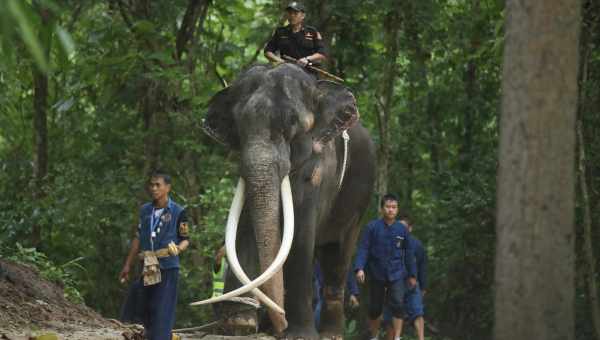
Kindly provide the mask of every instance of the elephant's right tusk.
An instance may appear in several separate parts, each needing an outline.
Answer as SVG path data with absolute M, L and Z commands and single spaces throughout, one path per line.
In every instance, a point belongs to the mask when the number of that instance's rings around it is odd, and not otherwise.
M 251 282 L 251 281 L 243 270 L 239 262 L 237 254 L 236 245 L 237 228 L 239 223 L 239 218 L 244 204 L 245 196 L 245 183 L 242 177 L 240 176 L 228 218 L 225 238 L 226 242 L 226 254 L 230 267 L 237 278 L 245 285 Z M 285 314 L 284 310 L 257 288 L 253 288 L 252 292 L 259 300 L 272 309 L 273 309 L 282 314 Z
M 284 220 L 284 229 L 281 247 L 273 262 L 264 273 L 251 282 L 241 268 L 238 261 L 235 249 L 235 236 L 237 232 L 237 225 L 243 204 L 244 194 L 244 180 L 240 178 L 228 220 L 226 236 L 226 241 L 227 257 L 233 272 L 244 285 L 234 290 L 217 297 L 192 303 L 190 305 L 198 305 L 214 303 L 226 300 L 232 297 L 238 296 L 252 290 L 255 295 L 269 307 L 284 315 L 285 311 L 260 291 L 256 288 L 267 281 L 280 270 L 288 256 L 292 245 L 294 230 L 294 215 L 290 181 L 287 175 L 281 183 L 281 189 Z

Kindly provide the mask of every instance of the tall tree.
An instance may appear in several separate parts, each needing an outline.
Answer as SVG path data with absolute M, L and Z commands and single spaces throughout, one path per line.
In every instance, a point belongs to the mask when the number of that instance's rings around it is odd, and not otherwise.
M 580 55 L 581 61 L 579 97 L 578 104 L 577 134 L 578 158 L 578 174 L 579 190 L 583 215 L 583 250 L 585 266 L 585 285 L 587 289 L 587 300 L 589 304 L 591 313 L 591 317 L 596 339 L 600 339 L 600 310 L 595 270 L 597 262 L 594 255 L 593 242 L 591 205 L 587 165 L 588 161 L 586 154 L 587 147 L 585 142 L 583 124 L 583 116 L 589 109 L 587 104 L 586 87 L 589 83 L 589 72 L 590 56 L 592 52 L 592 48 L 591 44 L 593 33 L 597 25 L 598 18 L 594 18 L 584 14 L 581 36 Z M 587 1 L 583 8 L 590 10 L 592 4 Z
M 384 57 L 384 63 L 380 86 L 375 94 L 376 98 L 377 124 L 378 128 L 379 140 L 377 151 L 377 173 L 376 192 L 380 197 L 388 192 L 389 172 L 391 152 L 390 129 L 390 122 L 392 115 L 394 100 L 394 86 L 397 79 L 397 68 L 396 61 L 400 50 L 399 37 L 401 29 L 401 23 L 399 11 L 401 5 L 396 3 L 384 17 L 384 43 L 385 48 Z
M 497 232 L 495 318 L 495 340 L 527 340 L 531 339 L 566 340 L 574 338 L 574 252 L 575 122 L 577 98 L 578 46 L 580 23 L 580 3 L 576 0 L 555 0 L 528 2 L 512 0 L 506 2 L 507 15 L 502 88 L 503 92 L 500 134 L 497 217 Z
M 473 20 L 473 27 L 470 31 L 471 35 L 467 52 L 467 62 L 466 69 L 464 73 L 465 92 L 467 97 L 467 101 L 464 113 L 464 129 L 462 133 L 463 142 L 462 142 L 459 156 L 460 160 L 460 164 L 463 171 L 469 170 L 471 163 L 473 138 L 474 132 L 474 123 L 478 109 L 479 102 L 477 100 L 477 61 L 475 56 L 481 44 L 481 8 L 479 0 L 474 0 L 471 5 L 472 16 Z
M 589 192 L 587 183 L 585 147 L 583 135 L 583 129 L 581 120 L 577 120 L 577 134 L 579 157 L 578 165 L 579 171 L 579 185 L 582 199 L 583 217 L 583 233 L 584 253 L 586 266 L 585 271 L 585 284 L 587 288 L 587 294 L 591 312 L 591 318 L 593 325 L 596 339 L 600 339 L 600 312 L 598 294 L 598 288 L 595 277 L 596 260 L 594 255 L 594 251 L 592 243 L 592 231 L 591 214 Z
M 45 180 L 48 174 L 48 129 L 47 122 L 48 100 L 48 75 L 46 70 L 41 70 L 35 61 L 32 65 L 33 85 L 33 106 L 34 110 L 33 121 L 34 160 L 33 183 L 33 198 L 39 203 L 46 195 L 45 184 Z M 33 4 L 36 11 L 40 18 L 39 32 L 38 36 L 43 50 L 45 60 L 49 60 L 52 34 L 52 29 L 50 24 L 51 18 L 50 10 L 38 2 L 34 0 Z M 38 247 L 42 240 L 42 226 L 40 221 L 35 221 L 32 228 L 32 243 L 34 247 Z

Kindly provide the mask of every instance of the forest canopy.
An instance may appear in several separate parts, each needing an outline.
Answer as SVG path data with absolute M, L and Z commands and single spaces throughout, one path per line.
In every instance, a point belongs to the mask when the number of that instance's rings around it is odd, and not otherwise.
M 65 283 L 67 295 L 110 317 L 117 317 L 126 290 L 117 279 L 137 224 L 139 206 L 148 200 L 146 181 L 151 170 L 161 168 L 173 175 L 173 198 L 185 207 L 191 220 L 191 247 L 182 260 L 177 326 L 197 325 L 212 320 L 212 309 L 187 306 L 210 295 L 212 259 L 223 239 L 224 226 L 238 171 L 237 154 L 205 137 L 200 127 L 210 98 L 254 63 L 267 63 L 261 51 L 276 27 L 282 25 L 286 0 L 178 0 L 166 1 L 132 0 L 81 1 L 69 0 L 0 0 L 0 196 L 0 255 L 61 270 L 57 279 Z M 499 154 L 503 52 L 505 46 L 506 10 L 504 1 L 486 0 L 306 0 L 307 23 L 320 29 L 328 54 L 327 71 L 342 77 L 357 98 L 362 123 L 369 129 L 377 146 L 377 189 L 365 218 L 377 217 L 377 198 L 388 191 L 399 194 L 401 210 L 413 216 L 416 236 L 424 242 L 429 256 L 430 287 L 427 298 L 427 320 L 439 330 L 432 339 L 492 339 L 494 317 L 494 261 L 496 242 L 496 201 Z M 600 52 L 600 4 L 586 0 L 581 3 L 577 120 L 579 142 L 573 167 L 577 169 L 575 208 L 575 305 L 576 339 L 591 339 L 594 335 L 593 293 L 599 270 L 593 255 L 598 253 L 600 144 Z

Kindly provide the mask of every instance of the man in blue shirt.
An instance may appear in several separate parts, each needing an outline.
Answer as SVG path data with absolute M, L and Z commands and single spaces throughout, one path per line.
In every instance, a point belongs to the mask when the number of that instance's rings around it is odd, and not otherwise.
M 142 206 L 140 210 L 138 230 L 136 235 L 132 241 L 130 250 L 120 275 L 120 279 L 122 283 L 128 280 L 131 266 L 136 257 L 143 261 L 143 274 L 138 283 L 142 290 L 143 313 L 142 317 L 146 338 L 152 340 L 170 340 L 172 336 L 171 332 L 175 322 L 175 310 L 177 298 L 177 288 L 179 268 L 179 254 L 189 246 L 189 231 L 187 218 L 184 209 L 169 198 L 169 193 L 171 189 L 171 181 L 170 176 L 162 172 L 155 172 L 150 179 L 150 190 L 153 201 Z
M 424 310 L 423 297 L 426 291 L 427 262 L 427 258 L 425 250 L 420 240 L 415 237 L 413 233 L 413 224 L 408 216 L 405 216 L 399 220 L 406 225 L 410 233 L 410 238 L 413 245 L 414 252 L 417 269 L 417 285 L 414 290 L 407 292 L 405 299 L 407 307 L 407 317 L 408 321 L 413 321 L 419 340 L 424 340 Z
M 413 228 L 413 223 L 408 215 L 404 215 L 400 217 L 400 222 L 406 226 L 410 234 L 409 240 L 413 246 L 414 255 L 416 263 L 417 273 L 417 285 L 413 289 L 409 289 L 405 294 L 404 300 L 406 309 L 405 321 L 413 322 L 419 340 L 424 340 L 424 313 L 423 296 L 425 296 L 427 268 L 427 259 L 425 250 L 421 242 L 412 234 Z M 387 331 L 386 339 L 391 340 L 393 339 L 391 327 L 389 327 Z M 384 322 L 392 316 L 386 316 L 386 310 L 384 307 Z M 401 335 L 403 326 L 401 324 L 400 331 Z
M 364 230 L 359 244 L 354 266 L 354 269 L 358 283 L 365 283 L 365 269 L 367 273 L 370 300 L 368 310 L 369 328 L 373 340 L 377 338 L 385 295 L 387 290 L 390 309 L 392 313 L 395 339 L 399 339 L 399 335 L 403 316 L 405 312 L 404 307 L 404 295 L 407 290 L 416 287 L 416 268 L 412 246 L 408 240 L 409 234 L 407 228 L 395 220 L 398 213 L 398 200 L 396 196 L 391 194 L 385 194 L 381 200 L 381 208 L 382 218 L 370 222 Z

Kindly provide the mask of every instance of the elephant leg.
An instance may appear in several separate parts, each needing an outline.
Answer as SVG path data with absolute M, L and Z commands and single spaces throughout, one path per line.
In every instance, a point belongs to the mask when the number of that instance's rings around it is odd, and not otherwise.
M 223 302 L 218 304 L 218 317 L 224 318 L 226 332 L 233 335 L 246 335 L 256 333 L 258 328 L 257 313 L 255 309 L 245 304 L 234 302 Z M 236 248 L 239 261 L 241 266 L 250 278 L 254 278 L 258 276 L 258 257 L 257 250 L 255 246 L 256 242 L 253 230 L 247 222 L 247 214 L 244 212 L 241 217 L 236 238 Z M 231 270 L 227 270 L 224 293 L 240 287 L 242 284 L 235 276 Z M 251 293 L 246 293 L 244 297 L 252 297 Z
M 319 247 L 319 256 L 323 270 L 324 284 L 323 293 L 325 301 L 325 306 L 321 316 L 321 337 L 327 339 L 341 339 L 344 331 L 345 322 L 344 307 L 344 294 L 346 283 L 346 277 L 350 264 L 358 234 L 358 228 L 350 228 L 351 232 L 343 235 L 340 242 L 329 243 Z M 350 223 L 358 224 L 358 216 L 355 216 Z
M 288 322 L 288 327 L 286 333 L 287 339 L 319 339 L 318 333 L 315 327 L 315 321 L 312 303 L 313 289 L 313 277 L 314 269 L 313 254 L 315 241 L 316 205 L 306 201 L 301 204 L 296 206 L 297 213 L 294 240 L 290 254 L 285 265 L 284 272 L 286 287 L 285 309 Z

